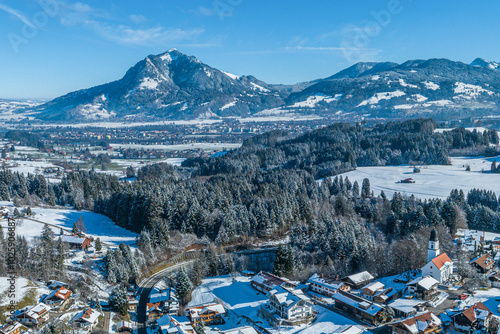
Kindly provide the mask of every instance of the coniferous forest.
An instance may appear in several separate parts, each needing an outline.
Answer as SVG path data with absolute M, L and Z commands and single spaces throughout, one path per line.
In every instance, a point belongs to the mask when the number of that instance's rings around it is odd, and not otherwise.
M 242 147 L 219 157 L 187 159 L 180 168 L 163 163 L 141 167 L 134 182 L 120 182 L 116 176 L 86 171 L 68 173 L 58 184 L 49 184 L 42 176 L 24 175 L 7 171 L 0 171 L 0 200 L 11 200 L 20 205 L 69 205 L 79 209 L 92 210 L 107 216 L 119 225 L 140 234 L 139 246 L 145 256 L 135 259 L 129 248 L 123 247 L 109 253 L 107 258 L 108 280 L 115 282 L 134 280 L 144 264 L 153 264 L 169 253 L 165 250 L 179 242 L 172 237 L 180 234 L 190 236 L 193 241 L 210 245 L 206 261 L 199 266 L 195 281 L 205 274 L 219 274 L 232 271 L 233 264 L 227 257 L 218 258 L 214 247 L 253 243 L 260 239 L 289 239 L 288 246 L 279 250 L 276 272 L 290 272 L 297 277 L 315 270 L 338 275 L 366 269 L 378 275 L 388 275 L 419 267 L 424 261 L 430 227 L 436 225 L 442 237 L 443 249 L 451 248 L 451 234 L 458 228 L 467 226 L 500 233 L 500 208 L 498 196 L 490 192 L 475 189 L 466 195 L 460 190 L 453 190 L 447 199 L 420 200 L 397 193 L 389 199 L 384 193 L 372 193 L 368 178 L 359 184 L 339 174 L 363 166 L 376 166 L 410 164 L 448 164 L 450 155 L 465 150 L 483 155 L 490 144 L 498 144 L 499 139 L 495 131 L 476 132 L 459 129 L 438 133 L 432 120 L 422 120 L 389 123 L 368 128 L 360 124 L 336 124 L 292 138 L 282 131 L 275 131 L 256 136 L 244 142 Z

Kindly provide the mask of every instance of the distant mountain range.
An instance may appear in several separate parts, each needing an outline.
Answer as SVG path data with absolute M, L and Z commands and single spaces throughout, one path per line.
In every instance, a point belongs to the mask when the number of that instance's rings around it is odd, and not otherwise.
M 134 121 L 155 120 L 183 120 L 234 117 L 313 115 L 343 119 L 378 118 L 401 118 L 421 116 L 442 118 L 500 114 L 500 64 L 478 58 L 470 64 L 444 59 L 411 60 L 401 64 L 386 62 L 377 63 L 373 62 L 358 63 L 327 78 L 293 85 L 274 85 L 263 82 L 252 76 L 237 76 L 208 66 L 192 56 L 188 56 L 175 49 L 159 55 L 150 55 L 130 69 L 122 79 L 99 86 L 70 93 L 46 103 L 24 109 L 37 119 L 50 122 L 72 122 L 126 120 Z

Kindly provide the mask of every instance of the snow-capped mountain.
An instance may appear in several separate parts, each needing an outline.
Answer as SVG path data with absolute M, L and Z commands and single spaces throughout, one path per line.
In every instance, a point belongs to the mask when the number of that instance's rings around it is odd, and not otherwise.
M 487 61 L 481 58 L 477 58 L 470 64 L 473 66 L 485 68 L 493 70 L 495 69 L 499 69 L 500 63 L 492 61 Z
M 419 115 L 431 115 L 437 118 L 452 114 L 460 117 L 478 114 L 495 114 L 500 112 L 500 72 L 489 66 L 480 66 L 478 61 L 470 65 L 445 59 L 432 59 L 428 60 L 411 60 L 402 64 L 388 63 L 359 63 L 328 78 L 321 80 L 301 91 L 290 94 L 286 101 L 286 106 L 280 108 L 281 111 L 294 112 L 307 112 L 313 110 L 318 114 L 330 114 L 369 117 L 405 117 Z
M 99 86 L 70 93 L 40 106 L 35 110 L 41 113 L 37 116 L 42 120 L 51 121 L 106 120 L 127 118 L 142 119 L 183 119 L 206 118 L 221 116 L 246 116 L 263 109 L 282 105 L 285 96 L 282 92 L 251 76 L 236 76 L 213 68 L 192 57 L 174 49 L 156 56 L 150 55 L 130 69 L 121 80 Z
M 370 117 L 399 118 L 423 116 L 441 118 L 500 114 L 500 71 L 497 63 L 489 62 L 479 58 L 470 64 L 443 59 L 413 60 L 400 64 L 390 62 L 374 63 L 358 63 L 327 78 L 293 85 L 269 85 L 251 76 L 236 76 L 211 67 L 202 63 L 194 57 L 185 55 L 175 49 L 159 55 L 146 57 L 129 70 L 122 79 L 103 85 L 71 93 L 34 108 L 41 120 L 54 121 L 123 120 L 127 119 L 142 120 L 185 120 L 203 118 L 287 115 L 313 115 L 353 119 Z

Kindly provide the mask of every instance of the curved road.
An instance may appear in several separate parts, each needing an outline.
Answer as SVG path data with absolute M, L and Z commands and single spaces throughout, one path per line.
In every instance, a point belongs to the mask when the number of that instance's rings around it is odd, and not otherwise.
M 147 334 L 146 322 L 147 320 L 146 309 L 150 294 L 155 285 L 159 283 L 163 278 L 172 272 L 189 265 L 194 261 L 190 260 L 188 261 L 182 262 L 167 268 L 155 274 L 144 280 L 140 284 L 139 293 L 140 297 L 137 312 L 138 318 L 137 316 L 138 323 L 137 327 L 138 331 L 138 334 Z

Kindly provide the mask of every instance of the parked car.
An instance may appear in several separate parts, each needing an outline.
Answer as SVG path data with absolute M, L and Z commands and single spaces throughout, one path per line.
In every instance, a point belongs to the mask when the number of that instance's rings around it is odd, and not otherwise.
M 459 300 L 463 300 L 467 298 L 469 296 L 466 294 L 460 294 L 458 297 Z

